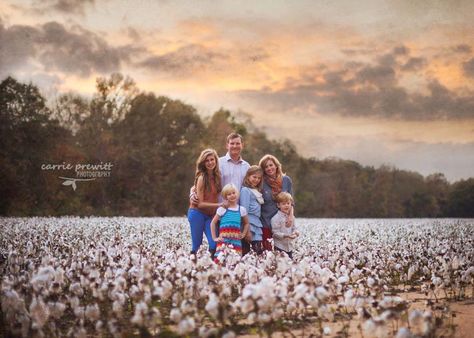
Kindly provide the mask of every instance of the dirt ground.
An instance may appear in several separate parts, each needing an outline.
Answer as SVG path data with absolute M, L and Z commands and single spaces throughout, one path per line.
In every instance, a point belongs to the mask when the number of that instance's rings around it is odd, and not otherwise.
M 474 299 L 455 302 L 449 302 L 440 297 L 438 302 L 435 307 L 440 309 L 438 315 L 443 311 L 443 324 L 441 328 L 437 330 L 436 337 L 470 338 L 474 337 Z M 346 337 L 364 338 L 359 325 L 361 322 L 355 318 L 347 322 L 346 332 L 343 331 L 345 323 L 341 320 L 336 320 L 333 322 L 324 321 L 322 327 L 330 327 L 330 333 L 323 336 L 328 338 Z M 286 332 L 275 332 L 271 336 L 277 338 L 290 337 L 316 337 L 320 336 L 320 328 L 316 321 L 310 319 L 303 329 L 292 329 Z M 403 292 L 398 295 L 410 302 L 409 310 L 417 309 L 420 310 L 427 310 L 426 301 L 428 297 L 422 293 L 410 292 Z M 395 331 L 399 328 L 395 325 L 405 326 L 400 323 L 393 322 L 389 327 Z M 257 334 L 246 334 L 238 337 L 249 338 L 255 338 L 260 336 Z

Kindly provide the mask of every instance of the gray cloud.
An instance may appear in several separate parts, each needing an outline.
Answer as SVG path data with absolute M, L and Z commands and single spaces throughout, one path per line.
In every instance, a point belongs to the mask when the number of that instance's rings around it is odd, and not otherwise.
M 401 65 L 401 70 L 406 71 L 416 71 L 420 70 L 426 66 L 428 61 L 424 58 L 420 57 L 410 57 L 407 61 L 402 67 Z
M 453 48 L 454 51 L 460 53 L 467 53 L 467 54 L 471 53 L 472 49 L 471 46 L 470 46 L 466 44 L 461 44 L 454 47 Z
M 129 61 L 132 54 L 141 52 L 141 49 L 132 46 L 112 47 L 103 39 L 96 34 L 77 26 L 69 29 L 56 22 L 50 22 L 40 26 L 32 26 L 16 25 L 5 28 L 0 22 L 0 74 L 13 71 L 20 66 L 24 66 L 34 59 L 38 61 L 48 70 L 57 70 L 68 73 L 73 73 L 82 76 L 87 76 L 95 71 L 103 73 L 118 71 L 122 63 Z
M 474 78 L 474 58 L 472 58 L 468 61 L 463 63 L 463 65 L 462 65 L 464 73 L 466 76 Z
M 47 14 L 52 11 L 56 11 L 62 13 L 73 14 L 84 15 L 86 7 L 95 5 L 96 0 L 35 0 L 30 8 L 30 10 L 40 14 Z
M 275 112 L 286 112 L 311 111 L 324 114 L 337 114 L 343 116 L 375 116 L 385 118 L 413 120 L 459 119 L 474 118 L 474 92 L 467 91 L 462 94 L 447 88 L 435 79 L 429 80 L 425 92 L 412 92 L 400 85 L 400 71 L 416 71 L 424 67 L 427 63 L 426 59 L 419 57 L 409 57 L 408 51 L 394 50 L 393 52 L 377 58 L 375 63 L 351 65 L 343 65 L 340 70 L 332 70 L 319 66 L 314 72 L 310 72 L 313 76 L 304 75 L 287 80 L 284 88 L 274 91 L 269 89 L 240 91 L 236 94 L 250 103 L 252 109 L 262 109 Z M 464 64 L 464 72 L 474 75 L 474 58 Z M 393 55 L 404 55 L 400 58 Z
M 180 48 L 175 51 L 157 56 L 152 56 L 147 58 L 138 64 L 139 66 L 160 72 L 171 73 L 175 75 L 188 75 L 196 71 L 202 70 L 206 70 L 217 67 L 221 61 L 224 61 L 228 58 L 223 54 L 215 52 L 201 45 L 195 44 L 190 44 Z
M 410 51 L 408 47 L 402 45 L 402 46 L 395 47 L 393 50 L 393 54 L 396 55 L 408 55 Z

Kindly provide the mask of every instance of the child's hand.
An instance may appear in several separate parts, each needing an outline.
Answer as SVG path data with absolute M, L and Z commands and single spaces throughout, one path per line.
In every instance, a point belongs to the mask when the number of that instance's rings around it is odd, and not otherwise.
M 214 238 L 212 239 L 216 242 L 221 242 L 225 239 L 222 238 L 222 236 L 220 236 L 214 239 Z
M 247 232 L 244 237 L 247 242 L 248 240 L 249 244 L 252 240 L 252 236 L 250 232 Z

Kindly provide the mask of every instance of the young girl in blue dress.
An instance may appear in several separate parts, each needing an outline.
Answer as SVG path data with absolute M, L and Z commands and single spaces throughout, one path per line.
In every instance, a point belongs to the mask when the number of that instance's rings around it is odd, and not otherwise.
M 213 240 L 217 243 L 215 259 L 216 263 L 223 263 L 225 259 L 224 252 L 226 247 L 231 248 L 240 254 L 242 253 L 241 241 L 246 235 L 249 229 L 247 210 L 238 204 L 239 193 L 234 184 L 227 184 L 222 190 L 221 194 L 228 208 L 220 207 L 218 208 L 214 217 L 211 222 L 211 231 Z M 219 221 L 219 234 L 217 237 L 217 224 Z
M 261 214 L 261 206 L 264 202 L 263 196 L 261 192 L 263 172 L 259 166 L 253 165 L 248 170 L 244 179 L 240 194 L 240 205 L 246 208 L 250 225 L 250 232 L 244 240 L 251 242 L 252 249 L 258 254 L 261 254 L 263 250 L 262 243 L 263 225 L 260 218 Z

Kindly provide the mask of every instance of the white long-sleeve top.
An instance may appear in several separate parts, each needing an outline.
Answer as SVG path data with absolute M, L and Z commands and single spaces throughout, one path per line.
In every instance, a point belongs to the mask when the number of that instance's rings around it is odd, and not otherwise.
M 294 218 L 284 213 L 279 210 L 272 218 L 271 221 L 272 230 L 274 242 L 275 247 L 277 247 L 282 250 L 289 252 L 293 251 L 293 243 L 294 239 L 284 237 L 292 234 L 296 232 L 296 228 L 294 223 Z

